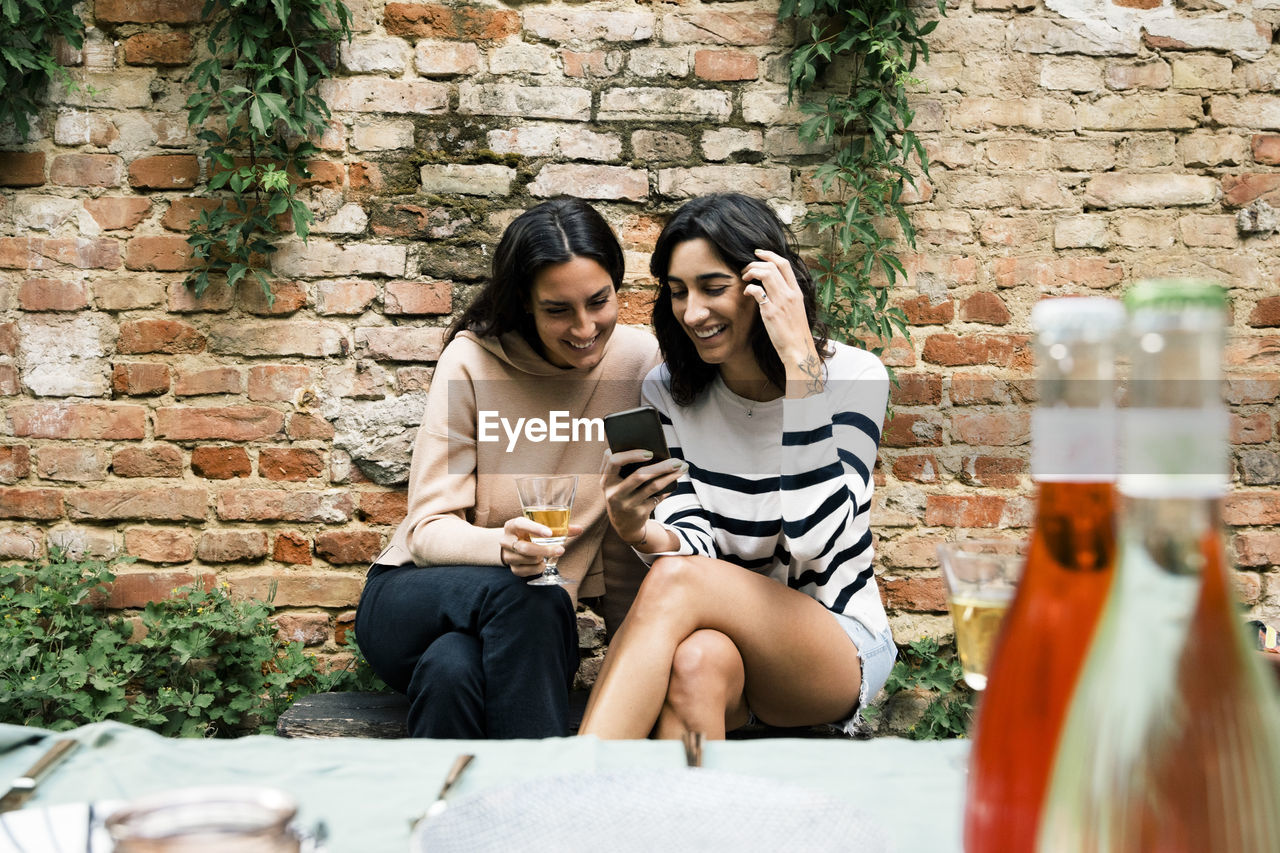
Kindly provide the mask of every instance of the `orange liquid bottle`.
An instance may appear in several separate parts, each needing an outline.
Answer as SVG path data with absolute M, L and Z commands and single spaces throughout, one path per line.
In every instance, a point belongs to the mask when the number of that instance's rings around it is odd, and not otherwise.
M 1140 281 L 1128 295 L 1135 341 L 1129 405 L 1121 416 L 1122 456 L 1118 486 L 1120 506 L 1115 577 L 1064 724 L 1038 834 L 1038 850 L 1047 853 L 1272 853 L 1280 849 L 1280 706 L 1274 685 L 1246 643 L 1243 620 L 1232 599 L 1221 524 L 1221 499 L 1228 486 L 1228 414 L 1221 401 L 1220 364 L 1226 302 L 1222 290 L 1199 281 Z
M 964 846 L 967 853 L 1024 853 L 1035 849 L 1039 818 L 1052 767 L 1055 745 L 1095 626 L 1111 585 L 1115 543 L 1115 493 L 1116 459 L 1114 381 L 1116 338 L 1124 322 L 1123 308 L 1114 299 L 1049 299 L 1037 304 L 1031 317 L 1037 332 L 1039 404 L 1032 421 L 1032 475 L 1039 483 L 1036 512 L 1026 566 L 991 665 L 986 691 L 980 697 L 969 767 Z

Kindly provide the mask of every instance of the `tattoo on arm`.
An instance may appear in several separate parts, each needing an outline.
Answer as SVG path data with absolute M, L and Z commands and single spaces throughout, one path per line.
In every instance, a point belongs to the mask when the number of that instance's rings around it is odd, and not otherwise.
M 822 361 L 816 354 L 809 354 L 796 366 L 806 375 L 805 388 L 805 396 L 811 396 L 822 393 L 825 388 L 825 380 Z

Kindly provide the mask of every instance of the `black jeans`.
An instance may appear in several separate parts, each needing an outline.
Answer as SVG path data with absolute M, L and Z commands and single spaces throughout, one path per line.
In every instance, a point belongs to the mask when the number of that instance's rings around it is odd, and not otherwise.
M 387 684 L 411 699 L 408 724 L 410 736 L 440 738 L 536 738 L 568 735 L 568 691 L 579 661 L 576 622 L 569 594 L 559 587 L 531 587 L 504 566 L 390 566 L 375 564 L 369 571 L 354 623 L 358 645 L 373 669 Z

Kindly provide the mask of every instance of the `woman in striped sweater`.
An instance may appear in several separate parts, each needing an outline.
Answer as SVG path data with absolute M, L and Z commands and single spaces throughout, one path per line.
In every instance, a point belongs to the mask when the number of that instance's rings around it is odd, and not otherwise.
M 869 513 L 873 488 L 872 474 L 888 395 L 888 375 L 876 356 L 830 340 L 816 317 L 813 284 L 787 229 L 767 205 L 749 196 L 726 194 L 697 198 L 678 210 L 658 238 L 650 267 L 660 286 L 652 319 L 665 362 L 646 377 L 641 398 L 660 412 L 673 460 L 647 464 L 623 480 L 619 467 L 648 459 L 644 450 L 608 457 L 602 479 L 611 524 L 651 567 L 601 669 L 580 732 L 608 738 L 677 737 L 690 730 L 717 738 L 755 718 L 774 726 L 799 726 L 833 722 L 852 734 L 857 714 L 882 686 L 897 654 L 874 578 Z

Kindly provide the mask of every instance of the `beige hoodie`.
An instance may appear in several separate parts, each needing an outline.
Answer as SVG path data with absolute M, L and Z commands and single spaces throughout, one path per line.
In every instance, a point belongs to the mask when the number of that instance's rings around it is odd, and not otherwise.
M 572 437 L 570 418 L 596 418 L 638 405 L 641 380 L 658 359 L 656 340 L 645 331 L 617 325 L 596 367 L 563 369 L 546 362 L 517 332 L 493 340 L 462 331 L 441 354 L 429 389 L 425 415 L 414 444 L 409 481 L 407 516 L 377 562 L 392 565 L 498 565 L 504 522 L 522 513 L 513 477 L 525 475 L 575 474 L 579 476 L 571 523 L 584 525 L 584 533 L 569 542 L 558 566 L 562 575 L 582 586 L 566 586 L 574 599 L 602 595 L 604 562 L 615 563 L 625 576 L 643 572 L 643 566 L 611 529 L 598 479 L 605 445 L 601 431 L 580 425 L 578 440 L 533 440 L 536 434 L 518 431 L 514 440 L 508 428 L 515 429 L 519 418 L 561 421 L 560 434 Z M 479 424 L 483 417 L 488 425 L 481 435 Z M 632 576 L 624 585 L 639 582 Z

